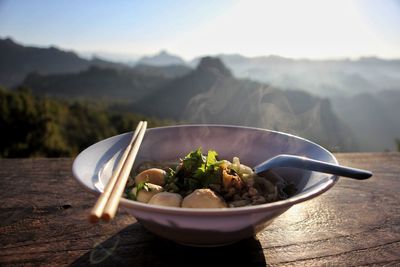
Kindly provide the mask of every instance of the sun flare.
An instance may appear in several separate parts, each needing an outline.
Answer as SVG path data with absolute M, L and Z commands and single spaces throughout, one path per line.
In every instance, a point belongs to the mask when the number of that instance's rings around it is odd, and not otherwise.
M 219 53 L 239 53 L 251 56 L 256 56 L 273 54 L 297 58 L 303 57 L 310 58 L 345 57 L 349 55 L 369 55 L 370 51 L 381 50 L 390 53 L 389 49 L 374 33 L 372 29 L 368 27 L 364 17 L 360 14 L 360 9 L 355 1 L 319 1 L 315 0 L 301 1 L 282 0 L 284 1 L 239 1 L 224 13 L 178 40 L 171 46 L 173 50 L 187 55 L 192 54 L 203 54 L 207 51 L 219 51 Z

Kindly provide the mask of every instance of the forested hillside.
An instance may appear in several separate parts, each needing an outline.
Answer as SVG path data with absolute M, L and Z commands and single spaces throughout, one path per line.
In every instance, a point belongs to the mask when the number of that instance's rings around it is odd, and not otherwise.
M 114 135 L 131 131 L 139 121 L 144 119 L 148 121 L 150 127 L 172 124 L 173 121 L 159 120 L 132 113 L 110 111 L 110 104 L 98 101 L 84 102 L 60 100 L 34 96 L 28 88 L 19 88 L 13 92 L 0 87 L 0 130 L 2 138 L 0 140 L 0 157 L 48 157 L 73 156 L 95 142 Z

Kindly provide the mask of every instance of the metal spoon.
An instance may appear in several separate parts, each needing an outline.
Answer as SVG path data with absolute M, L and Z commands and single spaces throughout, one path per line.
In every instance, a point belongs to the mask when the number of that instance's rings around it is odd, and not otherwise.
M 362 180 L 370 178 L 372 174 L 370 171 L 348 167 L 333 164 L 304 157 L 291 155 L 282 154 L 274 157 L 261 163 L 254 167 L 254 171 L 259 174 L 268 170 L 279 167 L 287 167 L 303 169 L 325 173 L 326 173 Z

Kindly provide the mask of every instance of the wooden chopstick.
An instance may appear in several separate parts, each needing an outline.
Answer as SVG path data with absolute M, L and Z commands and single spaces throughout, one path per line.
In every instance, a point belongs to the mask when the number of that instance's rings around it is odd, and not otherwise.
M 119 176 L 113 189 L 110 197 L 105 207 L 102 216 L 102 220 L 109 221 L 113 219 L 116 213 L 122 195 L 124 190 L 135 159 L 138 151 L 142 142 L 147 127 L 147 123 L 148 122 L 144 121 L 142 126 L 129 154 L 126 160 Z
M 99 197 L 95 205 L 92 209 L 88 218 L 91 223 L 95 223 L 99 221 L 103 214 L 108 202 L 111 198 L 114 188 L 118 181 L 123 169 L 129 167 L 128 175 L 125 179 L 125 187 L 127 177 L 129 176 L 130 169 L 131 169 L 139 147 L 143 138 L 143 136 L 147 126 L 147 122 L 140 121 L 134 133 L 130 142 L 126 148 L 112 176 L 106 186 L 103 192 Z M 136 145 L 137 147 L 134 157 L 131 156 L 131 163 L 127 165 L 125 164 L 129 158 L 133 151 L 132 147 Z M 143 132 L 142 136 L 139 141 L 138 136 L 140 132 Z M 114 215 L 112 217 L 115 215 L 116 209 L 115 207 Z M 117 204 L 118 207 L 119 200 Z

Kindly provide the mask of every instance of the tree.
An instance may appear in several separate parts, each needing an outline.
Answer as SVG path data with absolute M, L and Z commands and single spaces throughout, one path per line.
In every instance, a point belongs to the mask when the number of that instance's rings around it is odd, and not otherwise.
M 98 141 L 117 134 L 130 131 L 141 120 L 147 120 L 150 127 L 171 124 L 175 122 L 159 120 L 128 112 L 109 111 L 109 106 L 99 101 L 89 101 L 85 100 L 71 101 L 34 96 L 28 88 L 21 87 L 14 91 L 9 91 L 0 87 L 0 131 L 2 135 L 0 142 L 0 157 L 58 157 L 63 156 L 70 157 L 75 155 L 90 145 Z

